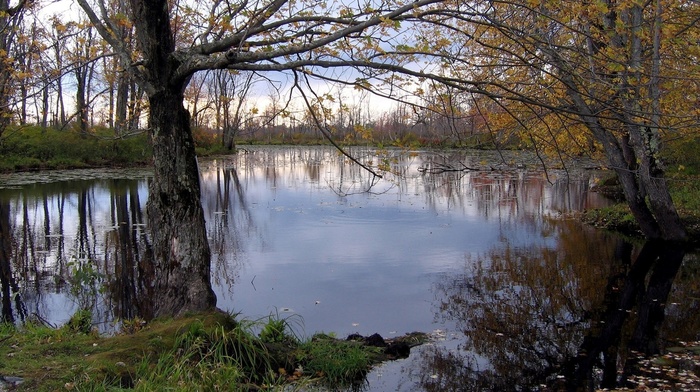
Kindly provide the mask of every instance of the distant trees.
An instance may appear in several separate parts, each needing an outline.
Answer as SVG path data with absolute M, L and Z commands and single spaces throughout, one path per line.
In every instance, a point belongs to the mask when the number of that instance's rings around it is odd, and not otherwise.
M 0 0 L 0 138 L 12 120 L 13 92 L 18 85 L 22 75 L 15 70 L 15 56 L 18 49 L 18 30 L 25 12 L 26 1 L 21 1 L 17 4 L 11 4 L 9 0 Z
M 115 137 L 127 136 L 145 125 L 144 116 L 148 111 L 143 88 L 136 83 L 126 59 L 115 54 L 105 40 L 98 35 L 92 23 L 73 14 L 51 13 L 38 8 L 9 19 L 15 24 L 5 30 L 10 38 L 6 41 L 14 46 L 9 55 L 13 72 L 2 74 L 15 77 L 15 87 L 9 91 L 6 118 L 19 124 L 34 124 L 44 127 L 51 126 L 63 129 L 70 124 L 85 135 L 93 126 L 104 126 L 114 130 Z M 233 146 L 233 135 L 292 140 L 297 137 L 318 137 L 315 124 L 303 114 L 307 110 L 299 100 L 299 95 L 290 92 L 296 88 L 289 75 L 276 79 L 266 78 L 253 70 L 215 70 L 192 78 L 185 99 L 192 116 L 192 125 L 200 130 L 216 134 L 226 149 Z M 368 88 L 357 88 L 370 79 L 362 77 L 353 82 L 352 77 L 329 92 L 335 100 L 325 100 L 326 109 L 333 111 L 330 127 L 340 139 L 377 139 L 385 142 L 407 139 L 407 135 L 417 135 L 425 141 L 444 141 L 461 144 L 463 136 L 458 130 L 460 117 L 451 115 L 444 116 L 436 111 L 437 105 L 425 104 L 425 112 L 411 106 L 420 103 L 415 100 L 397 105 L 375 105 Z M 112 16 L 112 27 L 123 41 L 123 46 L 136 53 L 133 24 L 128 19 L 130 5 L 123 1 L 108 1 L 104 3 L 105 11 Z M 184 45 L 196 33 L 189 31 L 190 21 L 199 20 L 203 23 L 206 12 L 193 8 L 179 7 L 176 40 Z M 379 42 L 369 39 L 352 49 L 358 54 L 357 47 L 380 52 Z M 330 51 L 331 57 L 349 48 L 343 44 Z M 276 92 L 269 97 L 263 94 L 265 82 Z M 396 27 L 385 24 L 375 34 L 383 33 Z M 387 123 L 385 111 L 393 118 L 391 127 L 380 126 Z M 423 121 L 429 117 L 441 121 Z M 334 67 L 342 65 L 342 61 L 336 61 Z M 269 100 L 274 94 L 277 101 Z
M 115 128 L 118 137 L 124 134 L 126 128 L 134 130 L 139 124 L 140 111 L 142 106 L 140 94 L 122 66 L 113 60 L 111 53 L 89 23 L 80 20 L 66 19 L 57 15 L 47 15 L 36 3 L 22 1 L 14 5 L 5 0 L 0 6 L 0 54 L 2 58 L 0 82 L 3 102 L 1 106 L 3 129 L 11 123 L 26 125 L 32 124 L 62 128 L 74 120 L 80 132 L 87 133 L 92 126 L 103 125 Z

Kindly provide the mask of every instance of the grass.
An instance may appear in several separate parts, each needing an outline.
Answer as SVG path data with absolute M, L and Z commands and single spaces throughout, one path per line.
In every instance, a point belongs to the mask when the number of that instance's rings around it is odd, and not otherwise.
M 341 386 L 361 383 L 370 368 L 366 365 L 373 362 L 380 353 L 378 348 L 365 346 L 355 341 L 339 341 L 328 335 L 320 334 L 313 339 L 303 344 L 299 348 L 297 355 L 299 362 L 304 363 L 305 371 L 323 378 L 331 385 Z
M 121 333 L 106 338 L 85 327 L 86 313 L 82 311 L 63 327 L 55 329 L 36 323 L 28 322 L 21 326 L 0 324 L 0 375 L 20 377 L 24 380 L 15 391 L 47 391 L 64 390 L 85 391 L 152 390 L 195 391 L 279 389 L 314 383 L 335 387 L 360 383 L 373 364 L 385 359 L 379 348 L 366 346 L 361 342 L 337 340 L 330 335 L 320 334 L 301 340 L 293 330 L 294 320 L 273 316 L 259 320 L 236 320 L 234 316 L 218 312 L 190 315 L 182 318 L 155 320 L 145 325 L 141 322 L 129 322 Z
M 700 244 L 700 176 L 694 175 L 684 175 L 669 177 L 669 184 L 670 192 L 676 208 L 687 229 L 691 242 Z M 585 211 L 582 217 L 584 222 L 603 229 L 614 231 L 637 237 L 641 236 L 641 232 L 637 223 L 626 203 L 620 202 L 607 207 Z
M 143 133 L 134 136 L 123 138 L 115 138 L 112 131 L 105 129 L 96 129 L 88 135 L 82 135 L 77 131 L 70 129 L 60 130 L 29 126 L 8 129 L 0 140 L 0 171 L 8 171 L 75 168 L 105 166 L 130 166 L 144 164 L 150 162 L 151 150 L 147 135 Z
M 147 164 L 151 162 L 152 152 L 147 132 L 143 132 L 118 139 L 112 129 L 96 126 L 86 135 L 82 134 L 72 125 L 63 129 L 45 128 L 34 126 L 18 126 L 14 125 L 5 130 L 0 137 L 0 172 L 116 166 L 131 166 Z M 476 137 L 463 144 L 456 144 L 452 141 L 432 138 L 422 138 L 410 132 L 401 137 L 383 141 L 351 136 L 336 140 L 341 145 L 355 145 L 392 146 L 410 148 L 432 147 L 437 148 L 475 148 L 486 149 L 495 148 L 489 142 L 484 143 Z M 277 145 L 281 144 L 308 145 L 329 145 L 328 141 L 315 132 L 279 134 L 269 137 L 265 135 L 256 139 L 242 137 L 237 140 L 237 144 L 254 144 Z M 193 133 L 197 156 L 225 155 L 232 153 L 221 145 L 220 136 L 202 129 L 194 128 Z

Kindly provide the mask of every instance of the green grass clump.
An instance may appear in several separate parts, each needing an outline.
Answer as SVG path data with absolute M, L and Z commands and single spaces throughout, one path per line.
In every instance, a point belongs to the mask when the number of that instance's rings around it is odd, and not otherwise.
M 625 203 L 619 203 L 608 207 L 590 210 L 585 211 L 582 217 L 583 221 L 596 227 L 613 231 L 618 231 L 626 234 L 639 235 L 639 227 L 634 217 Z
M 666 143 L 662 153 L 662 157 L 666 163 L 667 173 L 671 176 L 678 174 L 693 176 L 700 175 L 700 156 L 697 152 L 700 147 L 700 136 L 694 137 L 680 138 Z
M 700 176 L 692 175 L 681 175 L 675 174 L 668 178 L 669 190 L 675 206 L 688 232 L 691 242 L 700 243 Z M 639 227 L 627 204 L 623 201 L 611 206 L 602 208 L 585 211 L 582 217 L 582 221 L 597 227 L 638 237 L 642 236 Z
M 65 390 L 88 391 L 124 390 L 147 391 L 161 390 L 184 391 L 248 390 L 282 388 L 292 383 L 299 385 L 319 382 L 332 387 L 352 385 L 362 380 L 373 364 L 383 359 L 378 349 L 355 342 L 341 341 L 323 333 L 303 342 L 294 331 L 294 319 L 272 316 L 258 320 L 236 320 L 233 316 L 217 312 L 191 315 L 175 319 L 158 319 L 145 325 L 141 322 L 125 323 L 122 333 L 107 337 L 99 336 L 92 327 L 90 312 L 80 310 L 64 327 L 56 329 L 34 322 L 27 322 L 20 326 L 0 324 L 0 374 L 25 379 L 14 391 L 46 391 Z
M 336 386 L 346 386 L 361 382 L 376 359 L 380 349 L 373 347 L 367 347 L 355 341 L 340 341 L 321 333 L 299 347 L 298 359 L 305 372 L 322 377 L 326 383 Z
M 674 177 L 669 180 L 671 194 L 674 202 L 681 215 L 697 218 L 700 218 L 700 176 L 684 176 L 682 177 Z

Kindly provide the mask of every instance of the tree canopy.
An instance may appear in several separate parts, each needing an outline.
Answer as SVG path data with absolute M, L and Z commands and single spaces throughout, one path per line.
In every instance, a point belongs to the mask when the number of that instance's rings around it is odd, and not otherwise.
M 52 47 L 57 52 L 71 40 L 70 66 L 55 59 L 58 76 L 43 89 L 62 92 L 61 75 L 68 70 L 76 77 L 77 116 L 84 131 L 88 126 L 87 114 L 93 94 L 86 84 L 99 73 L 110 91 L 110 120 L 116 129 L 128 128 L 129 116 L 137 119 L 145 110 L 154 153 L 155 178 L 151 186 L 148 205 L 149 223 L 154 240 L 152 262 L 156 273 L 154 314 L 173 314 L 215 306 L 216 299 L 209 283 L 210 254 L 201 207 L 199 182 L 192 130 L 192 114 L 184 102 L 199 93 L 186 92 L 199 71 L 231 72 L 228 80 L 219 73 L 217 113 L 231 108 L 229 95 L 247 92 L 253 77 L 272 82 L 274 75 L 284 74 L 298 98 L 305 104 L 309 118 L 332 141 L 325 124 L 331 112 L 326 105 L 336 98 L 318 91 L 319 84 L 332 83 L 409 104 L 420 122 L 434 112 L 446 117 L 446 131 L 461 137 L 465 121 L 488 130 L 497 146 L 496 134 L 517 134 L 526 147 L 566 160 L 568 156 L 584 154 L 600 158 L 617 174 L 630 207 L 646 238 L 683 241 L 688 238 L 669 194 L 660 152 L 665 141 L 698 133 L 699 48 L 697 22 L 700 17 L 700 4 L 682 0 L 589 0 L 573 2 L 542 0 L 503 1 L 489 0 L 368 0 L 357 2 L 341 0 L 213 0 L 200 2 L 181 0 L 77 0 L 87 19 L 69 24 L 54 18 L 51 27 L 31 28 L 45 36 L 64 37 Z M 4 48 L 2 68 L 12 64 L 28 71 L 11 75 L 14 83 L 44 65 L 40 57 L 20 57 L 42 46 L 29 45 L 12 58 Z M 3 44 L 26 42 L 13 36 L 23 2 L 12 8 L 7 0 L 0 8 Z M 236 98 L 239 103 L 232 119 L 218 121 L 234 128 L 240 125 L 242 94 Z M 7 81 L 0 80 L 0 109 L 7 110 Z M 225 87 L 236 73 L 246 73 L 238 90 Z M 47 94 L 37 108 L 45 125 L 49 104 Z M 286 114 L 285 105 L 276 105 L 271 116 Z M 137 104 L 144 94 L 148 105 Z
M 502 113 L 503 126 L 524 133 L 531 146 L 559 154 L 603 151 L 609 167 L 618 174 L 629 206 L 647 238 L 685 241 L 686 234 L 668 193 L 664 164 L 660 157 L 662 141 L 698 132 L 698 31 L 695 26 L 700 10 L 696 2 L 658 0 L 646 2 L 632 1 L 599 1 L 563 2 L 532 0 L 519 2 L 501 1 L 478 1 L 443 3 L 444 8 L 434 10 L 423 17 L 429 29 L 423 32 L 424 42 L 422 50 L 440 61 L 447 84 L 491 100 L 489 115 Z

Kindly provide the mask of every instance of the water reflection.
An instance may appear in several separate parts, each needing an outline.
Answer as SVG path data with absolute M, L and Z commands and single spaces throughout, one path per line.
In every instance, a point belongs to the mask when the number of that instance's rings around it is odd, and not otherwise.
M 636 366 L 634 353 L 657 354 L 662 343 L 669 340 L 693 340 L 698 338 L 697 319 L 693 311 L 698 302 L 678 294 L 692 290 L 690 279 L 675 279 L 685 254 L 682 248 L 673 244 L 648 243 L 636 247 L 611 235 L 602 234 L 571 221 L 550 222 L 559 239 L 554 246 L 515 246 L 506 241 L 486 254 L 467 261 L 463 273 L 456 277 L 446 277 L 436 284 L 440 317 L 454 321 L 463 336 L 459 350 L 430 349 L 424 352 L 422 360 L 428 370 L 414 376 L 421 388 L 428 391 L 457 390 L 529 390 L 547 387 L 556 390 L 586 390 L 624 386 L 628 375 Z M 672 332 L 662 327 L 666 318 L 675 327 Z M 682 277 L 696 267 L 690 260 Z
M 92 308 L 96 323 L 106 327 L 112 320 L 148 314 L 149 309 L 142 306 L 143 299 L 147 297 L 148 263 L 144 261 L 149 251 L 142 206 L 145 201 L 147 184 L 144 178 L 140 180 L 109 179 L 92 181 L 69 181 L 28 186 L 21 189 L 5 189 L 0 191 L 3 248 L 8 247 L 10 258 L 3 257 L 3 277 L 8 270 L 9 286 L 3 281 L 3 289 L 15 287 L 13 297 L 18 301 L 16 307 L 4 307 L 4 315 L 8 319 L 30 315 L 53 325 L 65 322 L 77 308 Z
M 203 204 L 212 254 L 212 280 L 221 308 L 255 318 L 275 313 L 301 315 L 306 333 L 333 331 L 339 335 L 379 333 L 385 337 L 414 331 L 459 330 L 458 348 L 448 344 L 423 348 L 420 363 L 397 375 L 394 384 L 385 388 L 369 384 L 371 390 L 393 389 L 409 383 L 408 390 L 528 389 L 531 385 L 605 384 L 613 371 L 600 364 L 616 362 L 618 372 L 627 348 L 654 350 L 659 339 L 685 338 L 677 331 L 698 331 L 697 302 L 678 298 L 698 298 L 694 285 L 698 264 L 685 261 L 675 275 L 670 261 L 658 270 L 662 256 L 678 263 L 683 253 L 666 256 L 656 248 L 627 245 L 613 235 L 582 227 L 567 214 L 606 202 L 588 190 L 596 175 L 588 171 L 550 172 L 548 179 L 522 155 L 509 154 L 505 160 L 525 162 L 527 169 L 504 170 L 499 154 L 484 152 L 422 152 L 352 149 L 351 153 L 368 164 L 392 167 L 381 182 L 330 148 L 274 148 L 250 148 L 235 156 L 200 162 Z M 59 325 L 80 307 L 91 307 L 96 323 L 106 331 L 114 320 L 150 315 L 152 292 L 151 244 L 145 212 L 150 172 L 130 171 L 75 171 L 34 177 L 30 174 L 0 177 L 0 265 L 4 321 L 22 320 L 31 316 Z M 431 174 L 424 168 L 448 166 L 480 169 Z M 653 299 L 646 308 L 639 305 L 646 295 Z M 664 310 L 666 317 L 662 326 L 658 314 Z M 668 278 L 678 275 L 672 286 Z
M 148 260 L 151 255 L 151 243 L 146 235 L 143 202 L 139 195 L 139 188 L 138 183 L 124 180 L 111 180 L 110 185 L 110 218 L 111 230 L 106 232 L 105 245 L 105 263 L 103 269 L 109 276 L 106 286 L 108 295 L 108 308 L 112 309 L 113 317 L 119 319 L 132 319 L 137 316 L 147 318 L 152 314 L 152 308 L 147 299 L 152 297 L 150 282 L 153 275 L 153 270 Z
M 16 314 L 22 322 L 26 317 L 26 309 L 22 300 L 17 282 L 12 271 L 12 234 L 10 230 L 9 217 L 10 213 L 9 204 L 5 202 L 0 202 L 0 283 L 2 303 L 2 321 L 12 323 L 16 321 L 15 312 L 13 309 L 13 299 L 15 303 Z
M 258 236 L 255 220 L 251 213 L 245 190 L 239 178 L 236 168 L 222 162 L 212 162 L 210 169 L 203 170 L 202 193 L 202 200 L 209 229 L 209 235 L 212 257 L 212 277 L 214 286 L 220 288 L 226 288 L 230 291 L 237 277 L 238 266 L 240 266 L 241 249 L 245 247 L 244 243 L 245 239 Z

